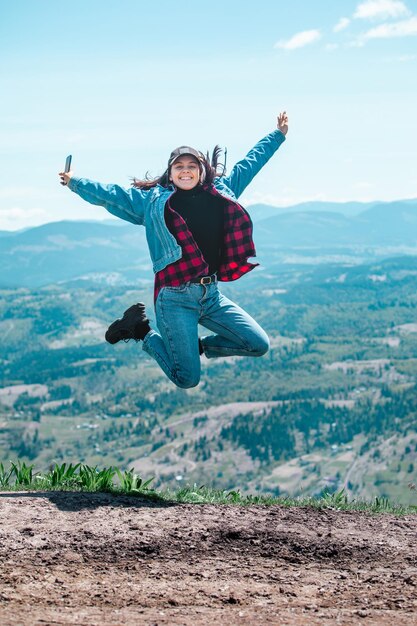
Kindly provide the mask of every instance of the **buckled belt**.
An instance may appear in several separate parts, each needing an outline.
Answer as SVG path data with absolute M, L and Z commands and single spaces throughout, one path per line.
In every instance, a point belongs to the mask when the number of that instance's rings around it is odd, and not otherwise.
M 217 282 L 217 278 L 216 274 L 212 274 L 214 275 L 200 277 L 193 279 L 190 280 L 191 283 L 197 283 L 202 285 L 206 285 L 211 284 L 215 282 Z

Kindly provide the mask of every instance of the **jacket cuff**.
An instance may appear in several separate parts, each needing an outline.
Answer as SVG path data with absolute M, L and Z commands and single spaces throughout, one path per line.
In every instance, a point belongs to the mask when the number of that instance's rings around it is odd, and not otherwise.
M 277 129 L 274 130 L 272 134 L 276 136 L 275 137 L 279 144 L 286 140 L 286 136 L 284 134 L 281 130 L 277 128 Z
M 78 181 L 81 179 L 78 177 L 72 176 L 69 181 L 67 185 L 68 188 L 72 191 L 76 191 L 78 185 Z

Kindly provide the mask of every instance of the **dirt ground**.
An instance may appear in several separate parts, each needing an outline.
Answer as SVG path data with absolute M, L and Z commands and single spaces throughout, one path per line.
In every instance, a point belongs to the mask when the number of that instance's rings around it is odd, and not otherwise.
M 355 512 L 317 511 L 310 508 L 250 507 L 203 505 L 168 505 L 103 494 L 60 493 L 0 493 L 0 622 L 2 626 L 41 625 L 109 625 L 113 626 L 164 625 L 323 625 L 367 624 L 393 626 L 417 624 L 417 516 L 370 515 Z

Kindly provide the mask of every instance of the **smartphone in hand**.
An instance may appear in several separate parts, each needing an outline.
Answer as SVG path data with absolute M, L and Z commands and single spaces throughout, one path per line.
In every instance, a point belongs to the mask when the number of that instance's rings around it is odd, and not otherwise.
M 66 159 L 64 172 L 67 173 L 69 172 L 71 167 L 72 155 L 68 155 Z

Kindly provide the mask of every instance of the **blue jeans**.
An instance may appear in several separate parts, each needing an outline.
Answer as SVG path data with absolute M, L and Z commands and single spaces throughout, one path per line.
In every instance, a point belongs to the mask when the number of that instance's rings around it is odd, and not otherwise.
M 181 388 L 188 388 L 197 386 L 200 380 L 200 358 L 198 340 L 198 323 L 216 333 L 201 338 L 205 356 L 209 358 L 233 356 L 262 356 L 269 350 L 269 340 L 267 334 L 244 310 L 220 293 L 217 283 L 206 285 L 188 282 L 178 287 L 165 287 L 160 290 L 155 306 L 156 318 L 159 333 L 152 329 L 143 339 L 143 349 L 154 358 L 171 381 Z

